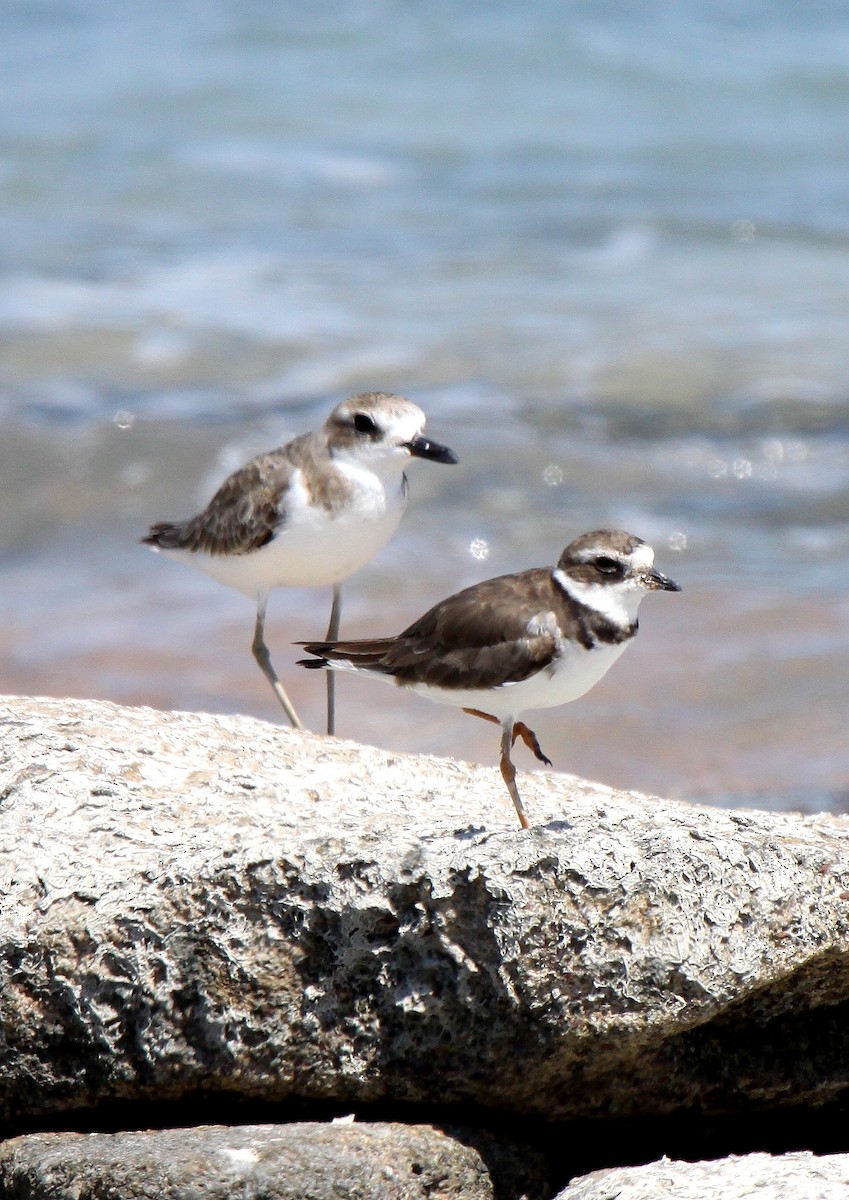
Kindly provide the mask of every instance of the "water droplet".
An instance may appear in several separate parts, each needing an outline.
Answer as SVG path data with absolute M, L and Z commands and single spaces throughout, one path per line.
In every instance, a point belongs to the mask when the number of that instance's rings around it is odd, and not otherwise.
M 134 425 L 135 419 L 135 415 L 131 412 L 127 410 L 117 410 L 113 417 L 114 424 L 120 429 L 125 430 L 129 429 Z
M 751 477 L 753 473 L 753 465 L 750 459 L 743 458 L 736 458 L 732 465 L 732 469 L 734 476 L 738 479 L 746 479 Z
M 472 540 L 469 547 L 470 552 L 473 557 L 479 560 L 484 560 L 489 556 L 490 550 L 489 544 L 485 539 L 477 538 Z
M 676 531 L 668 536 L 668 546 L 671 551 L 682 552 L 686 550 L 688 546 L 688 538 L 686 533 L 680 531 Z
M 785 445 L 779 438 L 770 438 L 763 441 L 761 447 L 764 459 L 770 464 L 775 466 L 784 462 L 786 455 Z
M 559 486 L 563 480 L 563 470 L 557 463 L 551 463 L 543 469 L 542 476 L 543 480 L 546 485 L 552 487 Z
M 734 241 L 740 243 L 750 242 L 754 241 L 757 235 L 757 228 L 754 222 L 748 219 L 738 219 L 733 222 L 731 226 L 731 234 Z

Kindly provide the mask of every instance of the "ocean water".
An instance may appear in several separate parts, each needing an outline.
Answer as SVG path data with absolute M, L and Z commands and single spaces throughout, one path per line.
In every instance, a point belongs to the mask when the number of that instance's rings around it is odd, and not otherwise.
M 150 521 L 190 515 L 245 457 L 317 424 L 342 396 L 373 387 L 403 392 L 426 408 L 431 434 L 457 451 L 458 467 L 412 464 L 410 509 L 394 542 L 346 586 L 344 628 L 351 636 L 395 632 L 447 592 L 489 575 L 553 561 L 574 534 L 611 523 L 643 536 L 685 591 L 646 599 L 638 641 L 590 696 L 530 720 L 555 766 L 619 785 L 712 802 L 840 811 L 849 806 L 849 367 L 849 6 L 730 2 L 473 4 L 360 0 L 330 4 L 7 0 L 0 24 L 0 689 L 279 717 L 277 706 L 250 655 L 251 602 L 137 545 Z M 387 746 L 496 762 L 497 733 L 482 723 L 365 680 L 340 680 L 340 734 Z M 293 640 L 322 634 L 329 599 L 318 591 L 275 593 L 267 627 L 276 663 L 309 726 L 322 728 L 322 680 L 294 666 Z

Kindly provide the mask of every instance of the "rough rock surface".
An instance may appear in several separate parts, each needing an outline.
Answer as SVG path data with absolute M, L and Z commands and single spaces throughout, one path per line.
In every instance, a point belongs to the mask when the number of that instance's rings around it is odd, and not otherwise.
M 486 1162 L 474 1146 L 430 1126 L 409 1126 L 389 1124 L 306 1123 L 271 1126 L 215 1127 L 107 1134 L 43 1134 L 20 1137 L 0 1146 L 0 1196 L 8 1200 L 90 1200 L 104 1196 L 114 1200 L 290 1200 L 514 1200 L 542 1196 L 539 1176 L 525 1189 L 534 1172 L 522 1170 L 518 1161 L 505 1168 L 504 1155 L 495 1157 L 499 1183 L 495 1185 Z
M 429 757 L 404 757 L 245 719 L 127 709 L 96 702 L 5 699 L 0 711 L 0 1119 L 103 1104 L 114 1098 L 168 1100 L 199 1091 L 272 1100 L 321 1099 L 356 1105 L 382 1101 L 474 1106 L 552 1118 L 738 1110 L 748 1105 L 825 1101 L 849 1085 L 849 825 L 842 819 L 696 809 L 547 773 L 520 779 L 533 828 L 521 831 L 497 771 Z
M 706 1162 L 683 1162 L 666 1159 L 639 1167 L 602 1170 L 574 1181 L 558 1195 L 557 1200 L 653 1200 L 669 1197 L 675 1200 L 754 1200 L 844 1200 L 849 1194 L 849 1155 L 814 1156 L 806 1151 L 782 1155 L 754 1154 Z

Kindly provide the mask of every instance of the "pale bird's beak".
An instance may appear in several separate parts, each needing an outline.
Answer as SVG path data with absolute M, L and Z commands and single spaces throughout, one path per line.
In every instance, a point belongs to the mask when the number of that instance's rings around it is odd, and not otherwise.
M 670 578 L 655 569 L 652 569 L 644 574 L 643 578 L 644 586 L 650 590 L 663 590 L 677 592 L 683 591 L 681 586 Z
M 456 464 L 458 460 L 456 455 L 446 446 L 421 436 L 417 436 L 405 445 L 412 456 L 446 464 Z

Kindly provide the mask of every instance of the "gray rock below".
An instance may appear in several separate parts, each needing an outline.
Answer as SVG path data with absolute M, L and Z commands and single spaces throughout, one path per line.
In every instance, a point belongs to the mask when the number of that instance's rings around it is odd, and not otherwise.
M 516 1200 L 543 1195 L 539 1176 L 516 1160 L 508 1164 L 505 1151 L 495 1153 L 496 1183 L 477 1148 L 432 1126 L 336 1123 L 265 1126 L 213 1127 L 107 1134 L 41 1134 L 19 1137 L 0 1147 L 0 1194 L 7 1200 L 208 1200 L 419 1200 Z
M 679 1108 L 729 1113 L 775 1103 L 823 1103 L 849 1086 L 849 825 L 842 819 L 698 809 L 539 771 L 520 780 L 533 828 L 521 831 L 497 771 L 430 757 L 400 756 L 242 718 L 154 712 L 94 702 L 10 699 L 0 702 L 0 1117 L 13 1130 L 22 1115 L 105 1105 L 116 1098 L 170 1100 L 201 1092 L 266 1100 L 326 1100 L 352 1106 L 405 1101 L 548 1117 L 659 1115 Z

